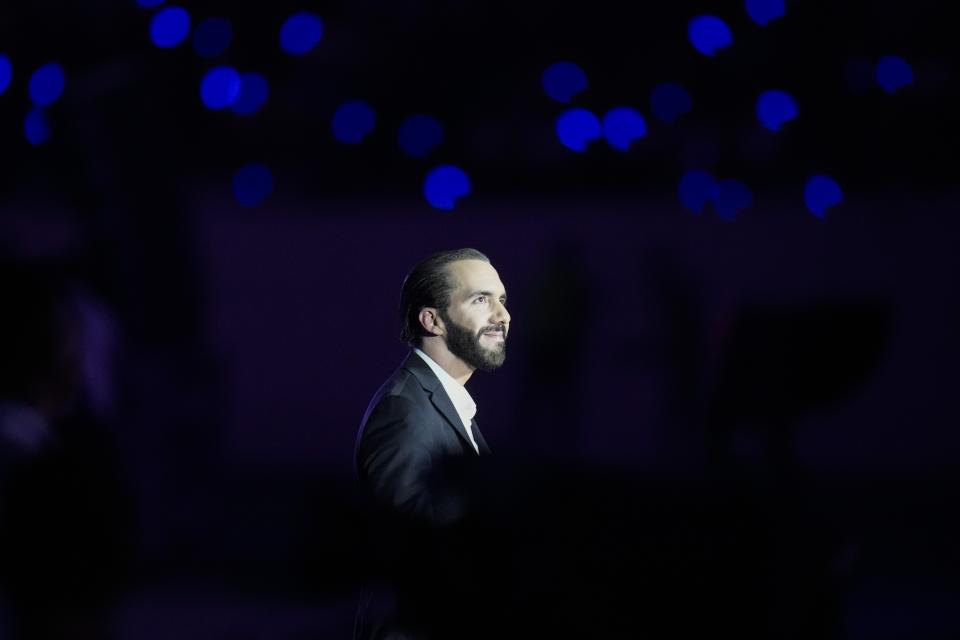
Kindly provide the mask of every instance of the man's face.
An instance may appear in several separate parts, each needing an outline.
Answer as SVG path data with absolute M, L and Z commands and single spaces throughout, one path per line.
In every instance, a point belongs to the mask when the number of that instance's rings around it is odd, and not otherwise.
M 506 290 L 496 271 L 489 263 L 479 260 L 465 260 L 452 263 L 447 267 L 455 286 L 448 309 L 439 311 L 446 328 L 446 341 L 449 351 L 474 368 L 489 371 L 503 365 L 506 356 L 505 345 L 509 329 L 510 316 L 506 308 Z

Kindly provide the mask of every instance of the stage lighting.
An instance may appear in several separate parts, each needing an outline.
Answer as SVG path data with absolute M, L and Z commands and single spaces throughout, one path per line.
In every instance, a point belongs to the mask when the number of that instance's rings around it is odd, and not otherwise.
M 256 72 L 240 73 L 240 90 L 236 98 L 230 106 L 234 113 L 243 116 L 252 115 L 261 109 L 269 96 L 269 86 L 267 80 L 262 74 Z
M 181 44 L 189 34 L 191 23 L 190 15 L 186 10 L 180 7 L 167 7 L 155 14 L 150 24 L 150 36 L 153 43 L 160 48 L 172 48 Z
M 27 140 L 31 145 L 38 146 L 44 143 L 50 138 L 51 132 L 45 114 L 41 108 L 33 108 L 26 116 L 24 120 L 23 131 Z
M 883 56 L 878 62 L 876 66 L 875 74 L 877 82 L 887 94 L 894 94 L 900 89 L 911 84 L 914 78 L 911 66 L 900 56 Z
M 790 94 L 779 90 L 770 90 L 762 93 L 757 100 L 756 109 L 757 116 L 763 126 L 772 131 L 779 131 L 784 124 L 796 118 L 799 112 L 796 101 Z
M 560 61 L 549 66 L 543 73 L 541 77 L 542 86 L 549 97 L 554 100 L 563 103 L 568 103 L 578 94 L 586 90 L 588 84 L 587 77 L 582 68 L 572 62 Z
M 673 123 L 692 109 L 692 99 L 684 87 L 676 83 L 669 82 L 656 85 L 651 92 L 651 108 L 655 116 L 663 122 Z
M 748 186 L 740 181 L 732 179 L 718 181 L 714 203 L 714 207 L 718 215 L 724 220 L 731 221 L 735 219 L 739 211 L 750 206 L 753 199 L 752 193 Z
M 261 163 L 249 163 L 238 170 L 233 176 L 233 190 L 236 200 L 245 207 L 254 207 L 259 205 L 272 193 L 274 186 L 274 180 L 272 174 L 267 166 Z
M 9 86 L 12 78 L 12 65 L 7 55 L 3 54 L 0 54 L 0 95 L 4 94 Z
M 603 132 L 599 119 L 591 111 L 581 108 L 574 108 L 566 111 L 557 118 L 555 128 L 557 134 L 562 144 L 573 151 L 584 152 L 589 144 L 599 138 Z
M 436 118 L 426 115 L 418 114 L 409 117 L 403 121 L 398 130 L 398 143 L 403 152 L 410 156 L 420 158 L 427 156 L 431 150 L 443 141 L 443 127 Z
M 694 214 L 701 214 L 707 204 L 716 198 L 718 189 L 716 180 L 708 172 L 697 169 L 693 169 L 685 172 L 678 185 L 678 192 L 679 198 L 684 207 Z
M 617 107 L 607 112 L 603 119 L 603 134 L 610 146 L 619 151 L 626 152 L 632 143 L 646 135 L 647 128 L 645 119 L 638 111 L 630 107 Z
M 823 219 L 827 210 L 843 201 L 842 191 L 838 183 L 827 175 L 812 175 L 807 182 L 804 191 L 804 199 L 807 207 L 814 216 Z
M 32 103 L 38 107 L 45 107 L 57 101 L 61 96 L 64 89 L 65 79 L 63 69 L 59 63 L 52 62 L 39 67 L 31 76 L 28 86 L 28 92 Z
M 213 68 L 205 74 L 201 82 L 201 98 L 205 106 L 212 110 L 219 110 L 231 106 L 239 95 L 241 87 L 241 77 L 237 70 L 228 66 L 219 66 Z
M 693 47 L 699 52 L 708 56 L 713 56 L 722 49 L 731 45 L 733 41 L 731 30 L 723 20 L 718 17 L 710 15 L 702 15 L 694 18 L 690 21 L 688 28 L 688 36 Z
M 424 185 L 424 196 L 430 205 L 439 209 L 448 211 L 454 208 L 458 199 L 471 193 L 471 184 L 469 178 L 465 172 L 459 168 L 451 165 L 442 165 L 430 171 L 427 176 Z
M 282 26 L 280 32 L 280 42 L 283 50 L 292 55 L 302 55 L 312 50 L 321 41 L 323 30 L 323 24 L 321 19 L 316 15 L 310 12 L 300 12 L 289 16 Z
M 784 16 L 786 7 L 784 0 L 746 0 L 745 4 L 746 10 L 750 18 L 756 23 L 761 26 L 765 26 L 770 22 Z
M 374 109 L 366 102 L 358 100 L 344 102 L 336 111 L 332 122 L 334 139 L 346 144 L 359 144 L 374 129 L 376 118 Z

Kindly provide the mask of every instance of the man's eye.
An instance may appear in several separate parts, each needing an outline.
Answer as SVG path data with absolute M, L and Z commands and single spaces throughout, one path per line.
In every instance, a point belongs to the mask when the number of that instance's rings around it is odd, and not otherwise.
M 485 296 L 480 296 L 475 299 L 475 302 L 481 302 L 485 301 Z

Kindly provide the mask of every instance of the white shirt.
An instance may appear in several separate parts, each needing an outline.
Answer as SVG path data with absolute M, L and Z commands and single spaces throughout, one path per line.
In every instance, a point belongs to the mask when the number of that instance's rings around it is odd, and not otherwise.
M 454 406 L 462 422 L 474 448 L 479 454 L 479 448 L 474 438 L 471 425 L 477 409 L 476 404 L 464 386 L 451 376 L 431 358 L 419 348 L 413 349 L 426 363 L 437 376 Z

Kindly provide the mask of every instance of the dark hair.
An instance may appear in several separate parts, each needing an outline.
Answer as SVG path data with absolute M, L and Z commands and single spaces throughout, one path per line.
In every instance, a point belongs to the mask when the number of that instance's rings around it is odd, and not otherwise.
M 420 310 L 425 307 L 435 307 L 443 312 L 449 306 L 451 294 L 455 286 L 451 281 L 447 267 L 451 263 L 463 260 L 479 260 L 489 263 L 489 258 L 479 251 L 471 248 L 463 248 L 437 253 L 416 264 L 406 277 L 402 286 L 399 309 L 401 322 L 400 339 L 412 346 L 420 346 L 423 333 L 418 317 Z

